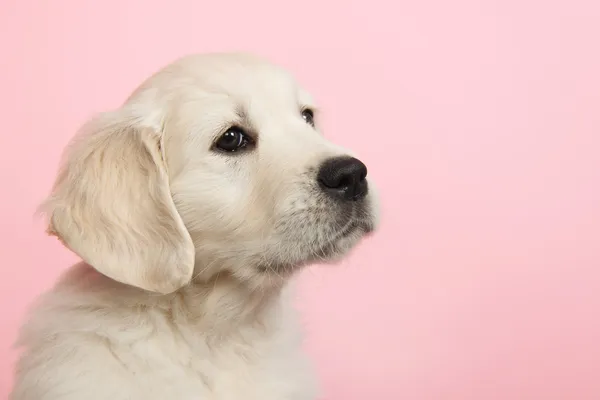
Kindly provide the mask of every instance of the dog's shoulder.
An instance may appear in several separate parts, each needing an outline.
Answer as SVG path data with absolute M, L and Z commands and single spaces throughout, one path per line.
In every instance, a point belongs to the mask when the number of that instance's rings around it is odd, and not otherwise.
M 283 298 L 267 306 L 259 316 L 243 314 L 244 309 L 233 310 L 237 304 L 235 296 L 228 300 L 221 292 L 215 298 L 203 299 L 198 307 L 193 307 L 193 294 L 173 295 L 168 305 L 163 302 L 164 297 L 149 296 L 142 302 L 136 292 L 105 278 L 86 265 L 78 265 L 66 272 L 55 287 L 38 300 L 20 334 L 19 345 L 24 349 L 17 368 L 16 381 L 11 400 L 48 399 L 104 399 L 119 400 L 143 398 L 149 400 L 169 398 L 188 399 L 210 399 L 233 398 L 261 399 L 311 398 L 313 391 L 312 375 L 300 350 L 298 332 L 287 310 L 288 302 Z M 239 322 L 248 316 L 256 319 L 236 327 L 231 335 L 226 334 L 226 326 L 219 326 L 219 321 L 231 323 L 231 316 L 222 316 L 224 312 L 237 313 Z M 223 334 L 217 333 L 214 329 L 223 329 Z

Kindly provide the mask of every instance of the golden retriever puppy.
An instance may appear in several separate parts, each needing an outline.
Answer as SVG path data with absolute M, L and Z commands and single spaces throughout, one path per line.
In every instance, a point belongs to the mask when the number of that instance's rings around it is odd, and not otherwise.
M 50 292 L 42 296 L 22 329 L 19 344 L 23 350 L 10 400 L 314 400 L 315 384 L 301 350 L 287 289 L 290 279 L 307 264 L 339 259 L 377 225 L 377 206 L 365 165 L 345 150 L 327 141 L 318 131 L 318 113 L 312 99 L 285 70 L 249 54 L 206 54 L 186 57 L 164 68 L 141 85 L 119 109 L 100 115 L 85 125 L 65 152 L 64 161 L 52 191 L 43 208 L 48 217 L 48 231 L 84 260 L 70 269 Z

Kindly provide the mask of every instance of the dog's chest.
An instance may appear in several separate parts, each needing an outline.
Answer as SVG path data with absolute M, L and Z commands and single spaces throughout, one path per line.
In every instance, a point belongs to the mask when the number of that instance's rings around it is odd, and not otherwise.
M 313 398 L 311 375 L 303 356 L 289 334 L 283 330 L 265 340 L 251 331 L 246 331 L 221 340 L 210 340 L 193 332 L 183 331 L 171 336 L 171 340 L 166 340 L 164 335 L 135 343 L 131 347 L 130 360 L 122 359 L 138 381 L 144 385 L 147 392 L 147 399 L 209 400 L 309 400 Z

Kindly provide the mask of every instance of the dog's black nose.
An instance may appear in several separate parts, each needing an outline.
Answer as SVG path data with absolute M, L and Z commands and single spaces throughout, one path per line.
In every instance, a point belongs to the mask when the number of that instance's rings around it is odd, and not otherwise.
M 365 197 L 368 191 L 368 185 L 366 180 L 367 172 L 367 168 L 360 160 L 350 157 L 337 157 L 326 160 L 320 167 L 317 178 L 322 189 L 327 193 L 338 199 L 350 201 L 356 201 Z

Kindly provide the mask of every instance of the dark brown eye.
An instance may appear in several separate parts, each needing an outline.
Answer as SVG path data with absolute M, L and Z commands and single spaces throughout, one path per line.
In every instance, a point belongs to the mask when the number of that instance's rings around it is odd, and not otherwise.
M 249 137 L 241 128 L 235 127 L 230 127 L 215 143 L 215 148 L 221 151 L 226 152 L 235 152 L 246 147 L 251 141 Z
M 314 127 L 314 115 L 313 111 L 309 109 L 306 109 L 302 111 L 302 116 L 305 121 L 310 125 Z

